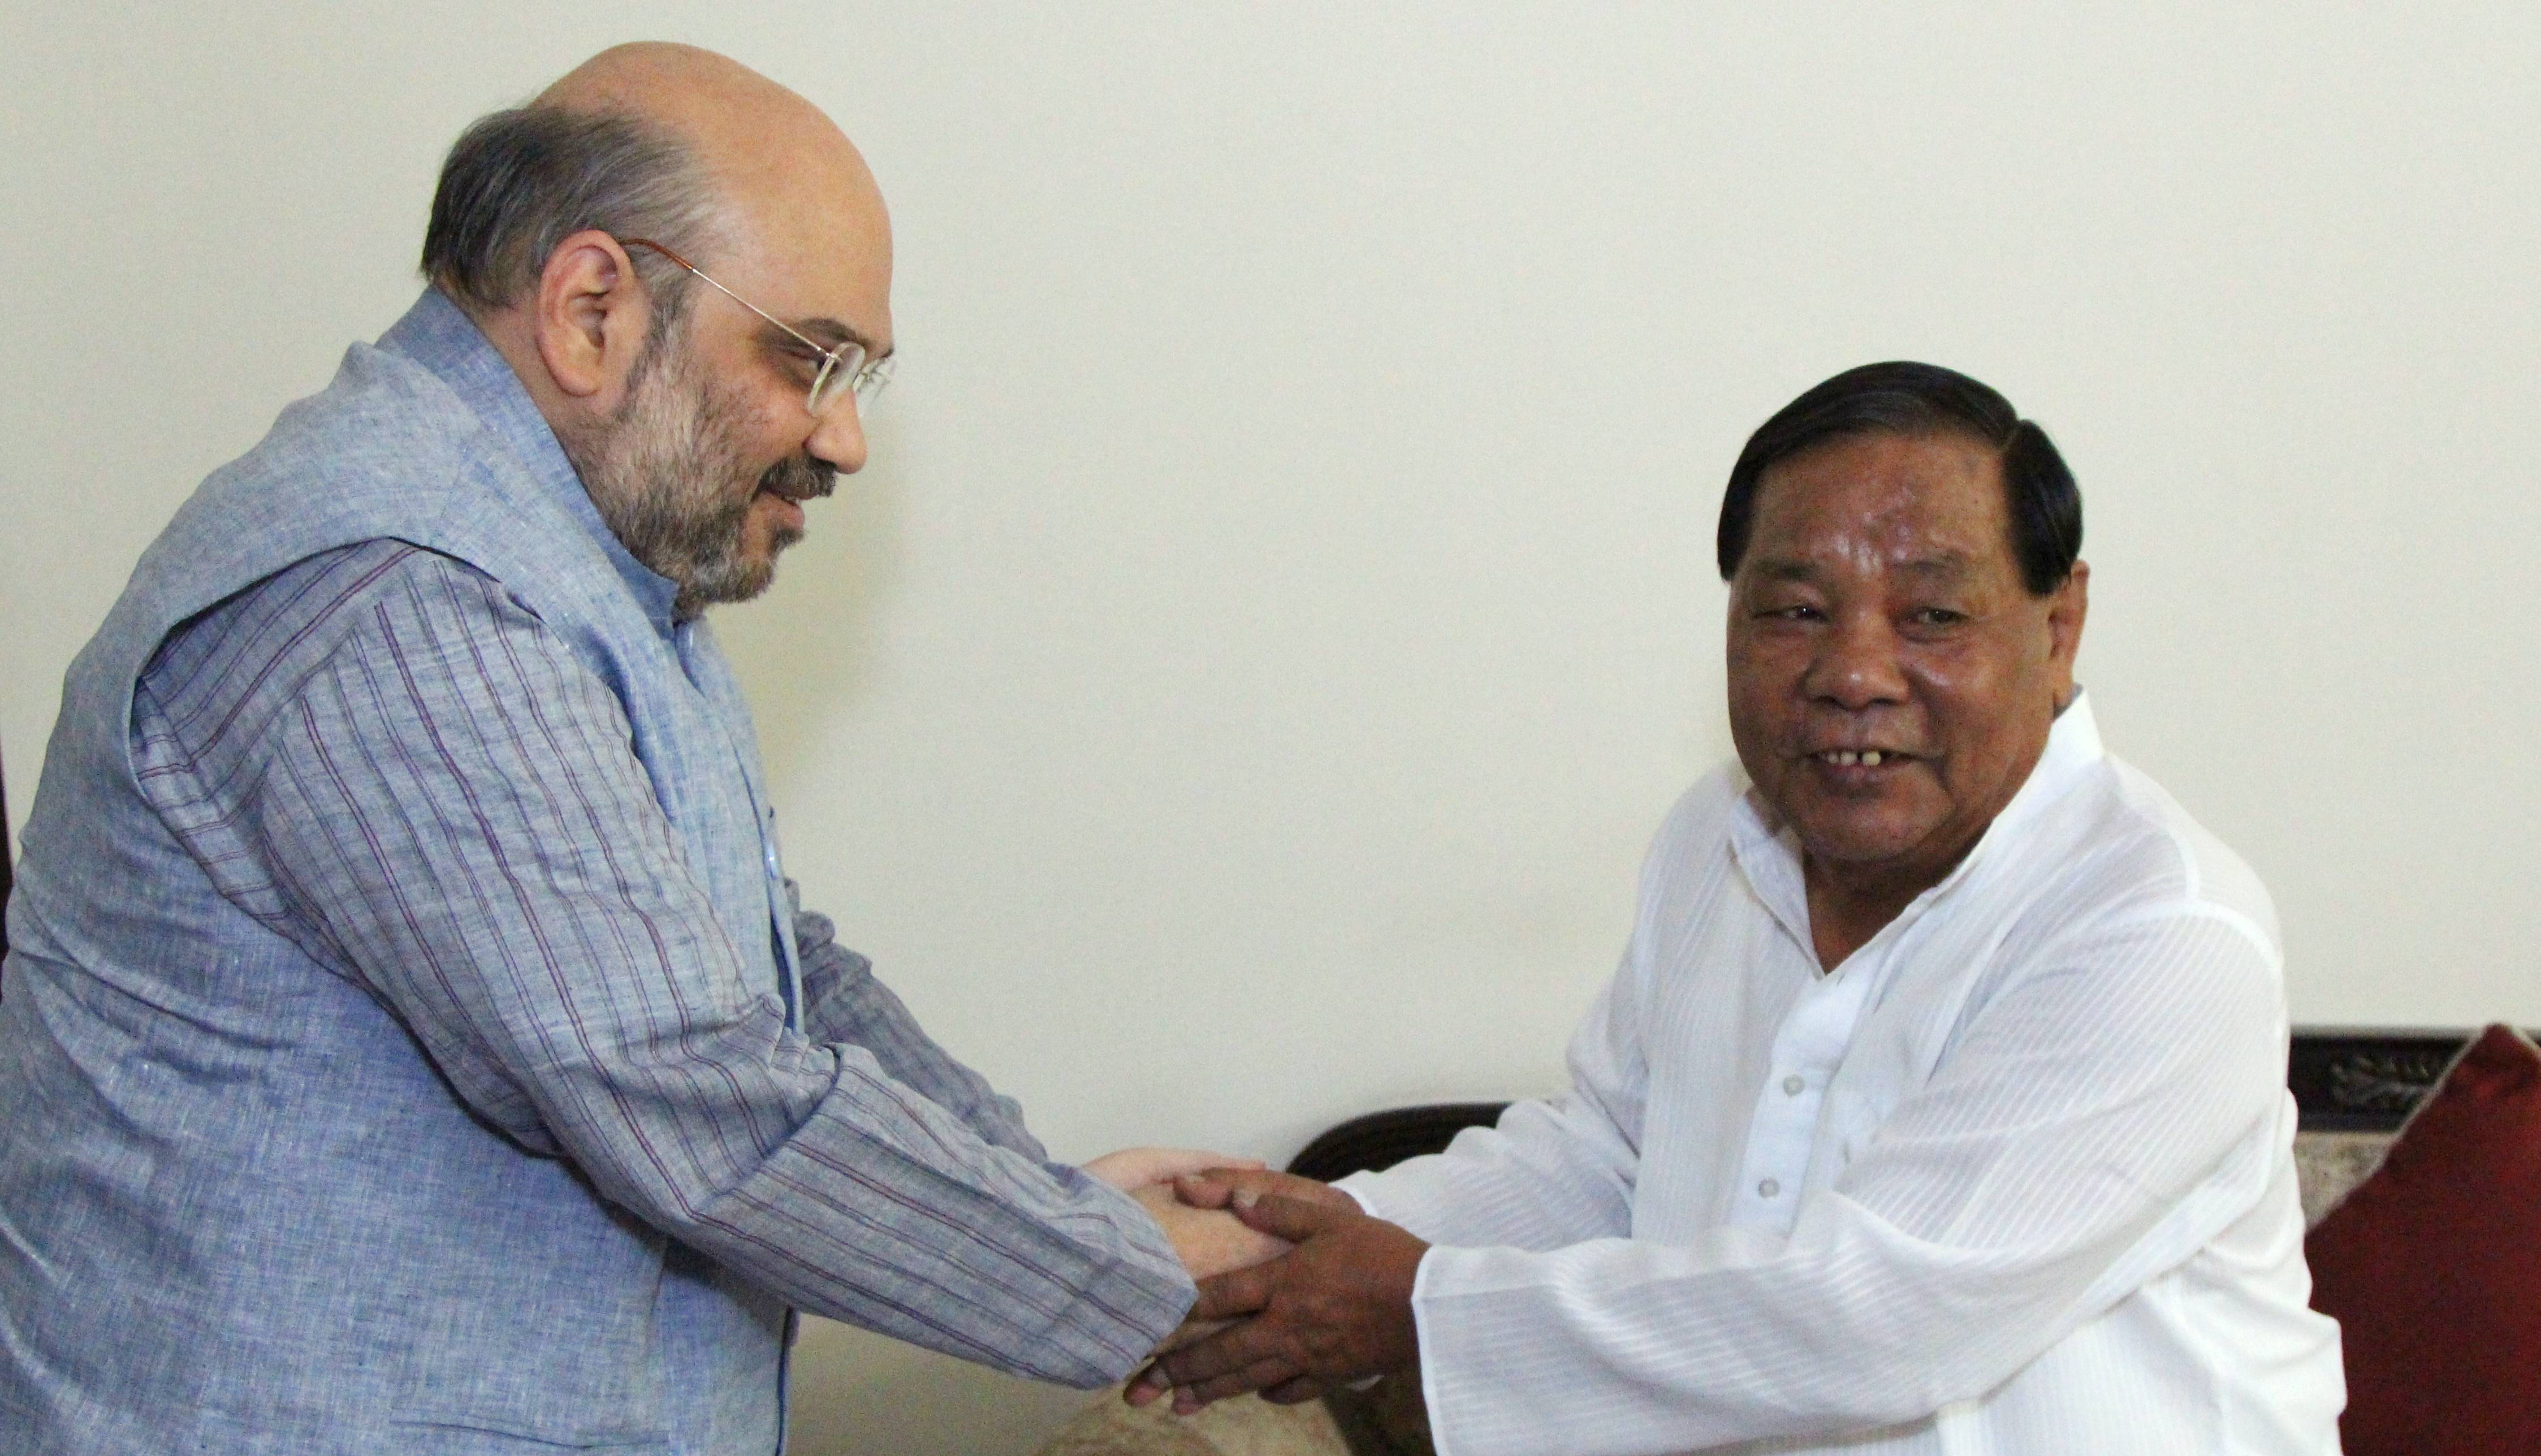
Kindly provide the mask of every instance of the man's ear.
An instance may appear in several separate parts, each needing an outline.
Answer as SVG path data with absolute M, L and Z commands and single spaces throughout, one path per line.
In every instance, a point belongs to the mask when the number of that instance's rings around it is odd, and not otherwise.
M 541 275 L 532 319 L 539 355 L 557 391 L 600 413 L 615 409 L 648 334 L 650 301 L 619 242 L 604 231 L 587 230 L 565 238 L 550 254 Z
M 2073 689 L 2073 667 L 2087 615 L 2089 565 L 2077 559 L 2066 581 L 2050 597 L 2047 621 L 2051 667 L 2056 676 L 2057 701 L 2060 707 L 2070 698 Z

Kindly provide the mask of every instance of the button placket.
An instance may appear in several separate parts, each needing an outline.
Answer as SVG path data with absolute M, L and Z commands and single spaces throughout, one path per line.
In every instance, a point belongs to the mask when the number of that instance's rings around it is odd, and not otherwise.
M 1788 1010 L 1775 1038 L 1754 1106 L 1738 1200 L 1757 1225 L 1786 1230 L 1797 1201 L 1781 1197 L 1786 1190 L 1796 1194 L 1810 1173 L 1824 1102 L 1851 1039 L 1886 969 L 1894 949 L 1893 941 L 1849 964 L 1841 976 L 1813 978 Z

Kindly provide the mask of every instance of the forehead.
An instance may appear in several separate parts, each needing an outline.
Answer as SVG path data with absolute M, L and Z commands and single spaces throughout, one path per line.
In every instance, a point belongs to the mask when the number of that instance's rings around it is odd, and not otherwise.
M 723 225 L 725 280 L 745 297 L 797 328 L 818 321 L 832 321 L 885 349 L 891 345 L 890 292 L 892 254 L 889 221 L 876 192 L 832 179 L 799 176 L 788 178 L 753 178 L 731 188 Z
M 1768 469 L 1757 486 L 1744 567 L 1790 575 L 1795 570 L 1888 571 L 1908 567 L 1952 566 L 1976 574 L 2013 569 L 2008 514 L 1997 453 L 1988 445 L 1958 434 L 1913 435 L 1875 433 L 1832 440 Z

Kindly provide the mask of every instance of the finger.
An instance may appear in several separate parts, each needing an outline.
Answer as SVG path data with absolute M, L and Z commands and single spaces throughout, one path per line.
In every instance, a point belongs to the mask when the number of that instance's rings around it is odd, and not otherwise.
M 1237 1174 L 1263 1170 L 1265 1165 L 1258 1159 L 1227 1154 L 1212 1150 L 1164 1147 L 1140 1147 L 1109 1155 L 1088 1166 L 1090 1171 L 1118 1173 L 1140 1184 L 1165 1182 L 1181 1177 L 1223 1171 Z
M 1271 1175 L 1272 1180 L 1262 1185 L 1262 1192 L 1352 1212 L 1364 1211 L 1357 1201 L 1331 1184 L 1294 1175 Z
M 1171 1377 L 1165 1374 L 1160 1363 L 1152 1362 L 1143 1370 L 1124 1385 L 1123 1399 L 1133 1408 L 1143 1408 L 1172 1391 Z
M 1080 1166 L 1082 1172 L 1124 1192 L 1129 1192 L 1160 1177 L 1154 1170 L 1152 1157 L 1156 1149 L 1133 1147 L 1118 1149 L 1087 1161 Z
M 1239 1171 L 1257 1171 L 1266 1166 L 1262 1160 L 1200 1149 L 1156 1148 L 1145 1150 L 1150 1176 L 1158 1181 L 1176 1177 L 1203 1174 L 1218 1170 Z
M 1269 1306 L 1276 1283 L 1276 1274 L 1285 1256 L 1211 1276 L 1198 1282 L 1198 1297 L 1186 1315 L 1187 1320 L 1226 1320 L 1259 1313 Z
M 1164 1340 L 1153 1353 L 1160 1355 L 1173 1352 L 1232 1327 L 1234 1320 L 1187 1320 Z
M 1156 1363 L 1162 1375 L 1177 1387 L 1190 1387 L 1275 1357 L 1287 1341 L 1282 1332 L 1265 1329 L 1262 1320 L 1246 1321 L 1233 1328 L 1158 1357 Z
M 1277 1195 L 1259 1195 L 1240 1189 L 1230 1201 L 1229 1209 L 1248 1226 L 1293 1243 L 1302 1243 L 1309 1237 L 1347 1219 L 1363 1215 L 1347 1210 Z
M 1191 1385 L 1178 1387 L 1175 1393 L 1175 1410 L 1177 1415 L 1187 1415 L 1216 1401 L 1258 1390 L 1293 1379 L 1300 1373 L 1296 1365 L 1285 1359 L 1273 1358 L 1259 1361 L 1234 1371 Z
M 1179 1201 L 1191 1206 L 1208 1209 L 1224 1208 L 1236 1192 L 1236 1185 L 1227 1179 L 1198 1174 L 1177 1176 L 1173 1181 L 1175 1195 Z
M 1262 1399 L 1271 1404 L 1284 1405 L 1299 1404 L 1328 1394 L 1333 1387 L 1317 1376 L 1307 1375 L 1297 1377 L 1264 1389 L 1260 1392 Z
M 1325 1183 L 1263 1167 L 1245 1169 L 1228 1167 L 1192 1175 L 1188 1186 L 1177 1180 L 1178 1193 L 1187 1187 L 1186 1200 L 1210 1208 L 1224 1206 L 1230 1198 L 1244 1195 L 1285 1197 L 1311 1202 L 1331 1203 L 1356 1212 L 1356 1201 Z

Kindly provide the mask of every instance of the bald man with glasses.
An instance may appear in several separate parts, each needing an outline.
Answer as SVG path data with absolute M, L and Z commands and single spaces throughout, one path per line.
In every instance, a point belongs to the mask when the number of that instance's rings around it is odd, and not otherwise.
M 880 195 L 856 149 L 807 102 L 727 60 L 681 46 L 607 51 L 536 100 L 471 127 L 445 166 L 423 254 L 430 286 L 407 315 L 182 507 L 74 668 L 25 840 L 0 1017 L 0 1427 L 12 1452 L 502 1452 L 583 1447 L 762 1456 L 778 1449 L 794 1311 L 810 1310 L 1020 1374 L 1090 1387 L 1126 1375 L 1183 1317 L 1202 1275 L 1281 1248 L 1225 1216 L 1177 1206 L 1164 1181 L 1226 1159 L 1136 1149 L 1078 1168 L 1052 1161 L 1013 1104 L 933 1043 L 787 879 L 747 709 L 702 614 L 762 592 L 814 502 L 866 462 L 862 415 L 892 371 L 891 237 Z

